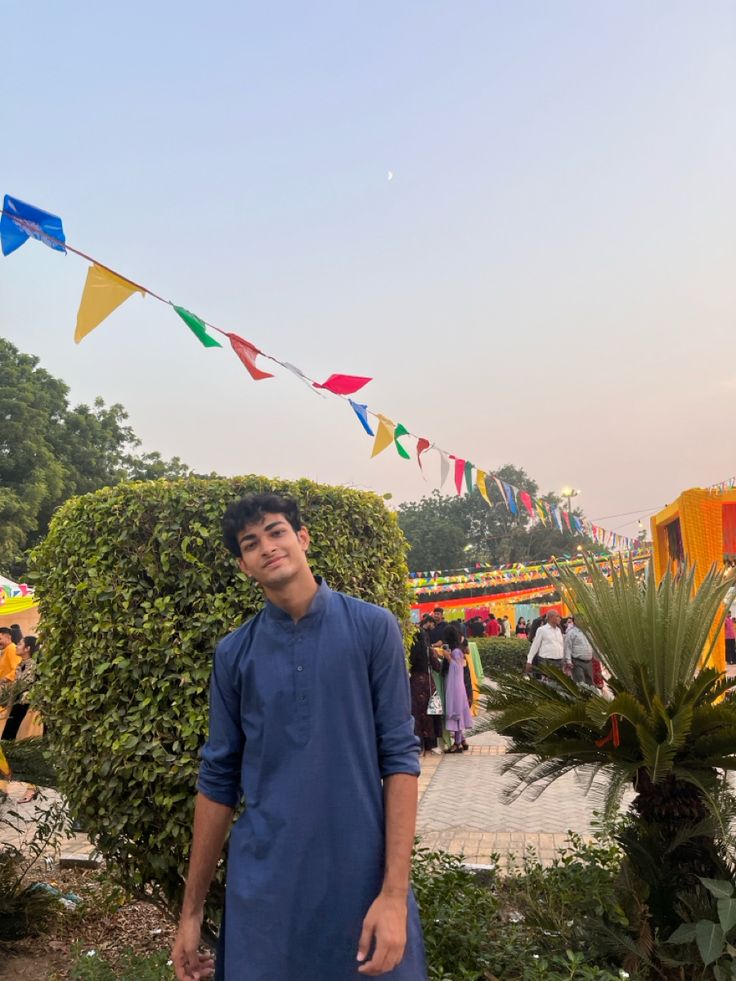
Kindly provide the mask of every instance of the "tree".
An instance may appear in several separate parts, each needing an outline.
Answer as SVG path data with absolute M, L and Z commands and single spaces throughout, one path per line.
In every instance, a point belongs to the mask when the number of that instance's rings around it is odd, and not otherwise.
M 517 674 L 501 675 L 483 689 L 491 716 L 485 725 L 512 740 L 508 752 L 517 758 L 511 769 L 520 781 L 514 794 L 532 786 L 537 794 L 556 779 L 572 770 L 590 778 L 606 775 L 609 781 L 601 790 L 607 819 L 617 813 L 624 789 L 633 787 L 635 794 L 625 822 L 616 834 L 625 858 L 620 882 L 622 907 L 631 908 L 632 897 L 640 915 L 641 961 L 649 961 L 652 939 L 664 940 L 677 928 L 684 913 L 704 898 L 697 878 L 724 879 L 731 876 L 733 852 L 728 832 L 734 804 L 726 776 L 736 769 L 736 704 L 732 698 L 736 681 L 701 663 L 706 651 L 706 663 L 726 610 L 723 604 L 732 586 L 729 576 L 712 569 L 696 592 L 693 569 L 685 569 L 675 578 L 669 571 L 659 585 L 651 569 L 644 585 L 623 561 L 611 569 L 611 583 L 593 562 L 587 562 L 587 583 L 568 568 L 560 567 L 560 579 L 565 595 L 611 676 L 607 682 L 614 698 L 610 702 L 595 690 L 578 685 L 555 668 L 544 668 L 549 679 L 531 680 Z M 686 977 L 664 971 L 656 977 Z
M 568 553 L 581 543 L 590 544 L 583 538 L 573 539 L 568 532 L 560 532 L 557 527 L 534 522 L 521 506 L 516 516 L 512 514 L 494 485 L 489 482 L 490 506 L 477 489 L 466 495 L 444 496 L 437 490 L 419 501 L 400 505 L 398 509 L 399 523 L 410 545 L 408 564 L 411 571 L 460 568 L 478 563 L 495 565 L 531 561 Z M 539 497 L 538 484 L 522 469 L 507 464 L 497 472 L 500 478 L 535 497 Z M 543 499 L 557 507 L 560 502 L 554 494 L 546 494 Z
M 158 453 L 135 454 L 140 442 L 130 426 L 126 425 L 127 413 L 121 404 L 106 406 L 102 399 L 96 399 L 92 407 L 85 405 L 69 406 L 67 385 L 40 367 L 38 358 L 21 352 L 7 340 L 0 338 L 0 561 L 0 570 L 14 575 L 24 569 L 24 551 L 42 539 L 54 510 L 69 497 L 115 484 L 124 479 L 148 479 L 152 477 L 179 477 L 189 472 L 178 458 L 165 462 Z

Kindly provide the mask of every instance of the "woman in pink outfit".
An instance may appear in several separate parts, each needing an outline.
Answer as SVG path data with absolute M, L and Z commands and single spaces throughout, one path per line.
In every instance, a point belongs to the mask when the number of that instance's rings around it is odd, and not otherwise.
M 445 691 L 445 727 L 454 739 L 454 745 L 446 752 L 453 753 L 460 753 L 468 746 L 464 739 L 465 731 L 471 729 L 473 724 L 464 681 L 464 670 L 465 656 L 461 648 L 461 635 L 457 627 L 451 624 L 446 628 L 445 639 L 446 648 L 443 652 L 449 663 L 449 670 L 446 678 Z

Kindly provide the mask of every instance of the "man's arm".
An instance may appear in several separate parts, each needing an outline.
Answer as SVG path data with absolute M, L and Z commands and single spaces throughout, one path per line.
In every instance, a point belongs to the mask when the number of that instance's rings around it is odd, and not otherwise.
M 542 639 L 542 626 L 540 626 L 537 631 L 530 647 L 525 668 L 525 672 L 531 672 L 532 668 L 533 660 L 540 648 Z
M 365 961 L 375 937 L 375 949 L 371 959 L 358 968 L 359 973 L 370 977 L 389 972 L 400 963 L 406 946 L 407 924 L 407 901 L 409 886 L 411 856 L 415 832 L 417 805 L 417 777 L 406 773 L 397 773 L 384 778 L 386 855 L 383 885 L 380 893 L 369 909 L 364 921 L 357 956 L 358 961 Z
M 198 981 L 202 978 L 210 977 L 213 972 L 212 958 L 198 953 L 206 897 L 220 857 L 225 840 L 232 822 L 233 808 L 216 802 L 199 793 L 196 800 L 192 846 L 187 881 L 180 920 L 172 953 L 172 957 L 178 981 Z

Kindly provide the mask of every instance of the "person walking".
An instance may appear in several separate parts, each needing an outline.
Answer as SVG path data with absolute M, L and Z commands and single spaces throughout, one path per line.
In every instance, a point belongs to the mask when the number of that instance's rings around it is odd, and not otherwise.
M 0 683 L 5 682 L 11 683 L 14 682 L 16 670 L 20 662 L 20 658 L 17 652 L 16 644 L 12 640 L 12 632 L 10 627 L 3 627 L 0 627 Z
M 462 637 L 459 631 L 454 625 L 450 625 L 447 630 L 444 654 L 449 666 L 445 684 L 445 727 L 453 738 L 453 744 L 446 752 L 457 754 L 469 748 L 465 738 L 465 731 L 470 730 L 473 725 L 465 683 L 464 669 L 465 665 L 465 655 L 462 648 Z
M 570 674 L 572 669 L 565 659 L 563 634 L 560 629 L 560 614 L 552 610 L 546 614 L 545 622 L 537 631 L 528 653 L 525 672 L 529 674 L 533 672 L 535 656 L 540 666 L 548 665 L 556 667 Z
M 35 680 L 36 672 L 36 664 L 34 657 L 37 641 L 37 637 L 29 635 L 22 639 L 17 646 L 20 661 L 16 669 L 15 677 L 9 693 L 9 713 L 0 737 L 4 740 L 14 740 L 23 721 L 29 709 L 29 689 Z
M 584 684 L 594 687 L 595 683 L 593 668 L 593 648 L 583 631 L 578 626 L 573 615 L 569 619 L 567 629 L 564 635 L 564 650 L 565 660 L 572 665 L 572 678 L 578 684 Z
M 412 714 L 414 719 L 415 733 L 422 741 L 422 756 L 428 752 L 439 753 L 438 740 L 442 737 L 443 721 L 443 713 L 428 715 L 429 701 L 437 692 L 431 671 L 441 671 L 442 659 L 438 653 L 432 649 L 429 640 L 429 634 L 434 624 L 432 616 L 428 614 L 422 618 L 420 626 L 413 639 L 409 657 L 410 670 L 409 679 L 410 683 Z
M 415 737 L 402 636 L 396 619 L 389 611 L 330 589 L 326 581 L 314 576 L 307 559 L 310 538 L 294 498 L 267 493 L 249 495 L 227 507 L 223 521 L 223 538 L 240 571 L 263 587 L 265 608 L 217 644 L 210 685 L 209 735 L 201 754 L 190 863 L 172 958 L 178 981 L 194 981 L 212 975 L 212 958 L 199 952 L 205 899 L 229 830 L 225 902 L 214 976 L 222 981 L 344 981 L 348 978 L 380 975 L 390 981 L 427 981 L 421 923 L 408 879 L 416 820 L 419 740 Z M 234 811 L 246 800 L 231 831 Z

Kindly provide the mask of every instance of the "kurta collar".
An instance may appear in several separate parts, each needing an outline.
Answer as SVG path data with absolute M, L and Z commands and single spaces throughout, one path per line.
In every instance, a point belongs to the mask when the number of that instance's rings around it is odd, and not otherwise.
M 324 579 L 320 576 L 314 576 L 315 579 L 318 584 L 318 590 L 314 597 L 306 614 L 298 622 L 300 623 L 316 617 L 322 613 L 326 608 L 332 591 Z M 293 622 L 291 615 L 267 599 L 265 607 L 265 610 L 269 618 L 277 622 L 292 624 Z

